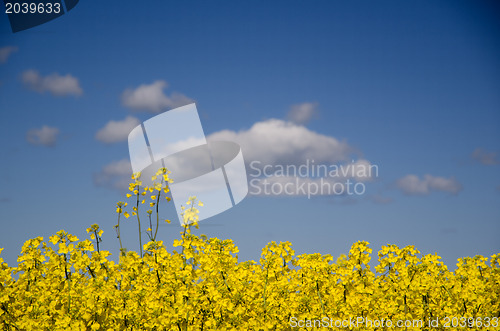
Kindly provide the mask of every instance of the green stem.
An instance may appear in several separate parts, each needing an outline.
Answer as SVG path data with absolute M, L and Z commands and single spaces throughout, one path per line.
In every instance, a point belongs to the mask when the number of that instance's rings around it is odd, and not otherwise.
M 100 252 L 99 243 L 99 237 L 97 231 L 98 230 L 94 230 L 94 232 L 96 243 L 97 250 L 98 254 Z
M 156 204 L 156 213 L 157 219 L 155 233 L 153 237 L 153 241 L 155 241 L 157 235 L 159 224 L 159 205 L 161 190 L 158 193 Z
M 66 279 L 68 283 L 68 314 L 70 313 L 71 299 L 71 283 L 70 278 L 68 275 L 67 262 L 67 258 L 66 254 L 64 254 L 65 272 Z
M 322 316 L 326 315 L 325 314 L 324 310 L 324 306 L 322 300 L 319 288 L 319 284 L 317 280 L 316 283 L 317 292 L 320 302 L 322 310 L 322 314 L 323 314 Z
M 120 252 L 124 251 L 123 250 L 121 237 L 120 230 L 120 219 L 121 213 L 118 214 L 118 218 L 117 235 L 119 240 L 120 248 Z
M 138 215 L 137 214 L 138 224 L 139 239 L 140 249 L 140 255 L 141 259 L 143 257 L 142 248 L 142 243 L 141 228 L 140 219 Z
M 152 234 L 152 230 L 151 231 L 151 232 L 146 231 L 148 232 L 146 232 L 151 241 L 154 241 Z M 152 229 L 152 224 L 151 218 L 151 214 L 148 215 L 149 221 L 149 229 Z
M 184 224 L 184 230 L 182 235 L 183 243 L 181 253 L 183 260 L 183 269 L 185 269 L 187 263 L 186 259 L 184 255 L 184 244 L 185 240 L 186 230 L 188 226 L 187 224 Z
M 268 271 L 267 266 L 265 285 L 264 284 L 263 298 L 264 314 L 266 313 L 266 292 L 268 281 Z M 264 319 L 266 316 L 265 314 Z
M 141 227 L 139 213 L 139 200 L 140 192 L 140 188 L 138 185 L 137 190 L 137 196 L 136 209 L 136 214 L 138 222 L 139 239 L 140 249 L 140 255 L 141 259 L 143 257 L 142 250 L 142 244 Z
M 189 309 L 187 309 L 186 322 L 186 328 L 185 330 L 187 331 L 188 330 L 189 318 Z M 186 302 L 186 303 L 189 307 L 189 297 Z

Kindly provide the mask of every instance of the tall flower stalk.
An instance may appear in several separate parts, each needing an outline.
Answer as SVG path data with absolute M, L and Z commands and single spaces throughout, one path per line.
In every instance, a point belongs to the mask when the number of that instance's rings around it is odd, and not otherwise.
M 117 223 L 115 226 L 116 233 L 119 240 L 120 248 L 120 253 L 122 256 L 126 253 L 122 245 L 121 235 L 120 230 L 120 219 L 122 212 L 128 219 L 129 215 L 128 212 L 123 212 L 123 208 L 127 206 L 129 204 L 128 203 L 120 201 L 117 203 L 116 210 L 117 214 L 118 212 L 118 218 Z
M 165 167 L 161 168 L 151 177 L 152 185 L 142 187 L 142 193 L 141 190 L 142 183 L 141 178 L 141 172 L 134 173 L 131 177 L 132 181 L 129 185 L 129 189 L 130 193 L 126 194 L 127 198 L 135 196 L 136 200 L 133 207 L 132 216 L 136 216 L 138 225 L 139 245 L 139 250 L 141 258 L 143 257 L 142 233 L 141 220 L 139 213 L 140 204 L 144 204 L 146 201 L 145 197 L 148 193 L 152 193 L 150 197 L 152 201 L 149 204 L 151 208 L 155 207 L 156 215 L 156 225 L 153 233 L 152 217 L 153 209 L 146 210 L 149 221 L 149 226 L 146 231 L 150 241 L 156 241 L 159 225 L 159 206 L 162 190 L 166 196 L 169 191 L 169 184 L 174 181 L 169 176 L 170 172 Z M 123 211 L 127 204 L 127 203 L 121 201 L 117 203 L 118 222 L 115 228 L 120 245 L 120 249 L 123 255 L 125 255 L 125 250 L 122 245 L 120 226 L 120 218 L 122 213 L 126 218 L 130 217 L 130 213 Z M 167 201 L 171 201 L 171 197 L 165 196 Z M 168 219 L 164 222 L 171 223 Z

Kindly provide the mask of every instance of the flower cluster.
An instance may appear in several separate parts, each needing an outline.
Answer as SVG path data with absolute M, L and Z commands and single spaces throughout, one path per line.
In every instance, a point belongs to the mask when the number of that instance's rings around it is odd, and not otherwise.
M 88 229 L 94 242 L 87 240 L 79 241 L 76 237 L 61 231 L 49 239 L 54 248 L 40 237 L 27 241 L 24 245 L 16 267 L 10 267 L 0 259 L 0 325 L 6 330 L 185 330 L 189 329 L 206 330 L 290 330 L 289 321 L 292 316 L 302 319 L 312 319 L 324 316 L 341 319 L 361 316 L 375 320 L 388 319 L 428 320 L 440 316 L 458 316 L 469 317 L 498 316 L 500 307 L 500 255 L 460 259 L 455 272 L 450 272 L 435 254 L 418 257 L 419 251 L 410 246 L 401 249 L 394 245 L 384 246 L 378 253 L 378 264 L 373 272 L 369 264 L 371 250 L 366 242 L 354 243 L 348 255 L 339 257 L 335 263 L 330 255 L 313 254 L 295 255 L 290 242 L 270 243 L 264 248 L 259 262 L 250 261 L 239 262 L 237 256 L 238 249 L 232 241 L 195 235 L 186 227 L 179 240 L 175 241 L 176 250 L 168 252 L 162 241 L 149 241 L 143 248 L 145 253 L 142 259 L 135 251 L 121 256 L 118 264 L 108 259 L 109 252 L 96 250 L 102 231 L 96 224 Z
M 96 223 L 87 229 L 91 239 L 82 240 L 61 230 L 46 242 L 41 236 L 24 242 L 17 266 L 8 266 L 0 257 L 0 325 L 3 330 L 293 330 L 290 320 L 316 320 L 324 317 L 341 320 L 361 317 L 373 320 L 421 320 L 426 326 L 428 321 L 449 316 L 477 319 L 483 317 L 498 318 L 500 314 L 500 254 L 459 259 L 456 271 L 450 272 L 437 255 L 422 255 L 412 246 L 401 248 L 394 245 L 383 246 L 378 253 L 375 268 L 371 267 L 372 250 L 367 242 L 360 241 L 353 244 L 348 254 L 334 260 L 331 255 L 313 254 L 296 255 L 290 242 L 271 242 L 264 247 L 259 261 L 238 261 L 238 247 L 231 241 L 192 234 L 192 226 L 197 227 L 198 208 L 204 205 L 192 196 L 183 210 L 183 230 L 170 253 L 162 241 L 156 239 L 158 223 L 158 205 L 161 193 L 168 193 L 169 176 L 165 169 L 159 169 L 163 184 L 141 189 L 140 175 L 134 175 L 129 197 L 136 197 L 131 216 L 137 216 L 140 231 L 139 205 L 145 203 L 146 194 L 153 194 L 150 206 L 156 208 L 156 227 L 151 224 L 152 209 L 148 210 L 150 226 L 147 231 L 150 241 L 140 246 L 141 252 L 121 250 L 118 263 L 110 259 L 110 252 L 100 249 L 103 231 Z M 131 217 L 125 210 L 127 203 L 119 202 L 116 207 L 119 222 L 115 227 L 119 238 L 120 216 Z M 432 329 L 449 330 L 442 323 Z M 388 331 L 397 327 L 385 327 Z

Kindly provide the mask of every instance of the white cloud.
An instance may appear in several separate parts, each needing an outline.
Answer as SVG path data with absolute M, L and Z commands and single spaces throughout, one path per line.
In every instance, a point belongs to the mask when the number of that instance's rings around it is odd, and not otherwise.
M 6 63 L 11 54 L 18 51 L 18 47 L 14 46 L 8 46 L 0 48 L 0 64 L 2 64 Z
M 320 134 L 300 125 L 279 119 L 271 119 L 255 123 L 250 129 L 237 132 L 229 130 L 225 130 L 213 133 L 207 137 L 208 142 L 219 141 L 233 141 L 240 144 L 247 167 L 249 178 L 251 188 L 250 193 L 256 195 L 266 195 L 265 186 L 283 189 L 280 194 L 272 191 L 270 195 L 295 195 L 299 196 L 334 195 L 345 195 L 348 189 L 341 190 L 347 185 L 347 180 L 354 185 L 357 182 L 367 181 L 378 175 L 378 169 L 367 160 L 361 159 L 353 161 L 351 157 L 356 151 L 348 143 L 326 135 Z M 325 175 L 325 168 L 317 168 L 322 165 L 328 168 Z M 283 191 L 285 187 L 289 189 L 289 193 Z M 306 186 L 306 191 L 299 188 Z M 301 166 L 305 173 L 301 172 Z M 332 193 L 334 189 L 338 193 Z M 334 173 L 336 168 L 338 172 Z
M 297 124 L 305 124 L 317 113 L 317 109 L 318 103 L 303 103 L 301 104 L 293 105 L 290 110 L 287 116 L 289 120 Z
M 452 194 L 456 194 L 462 190 L 462 185 L 453 177 L 448 178 L 440 177 L 436 177 L 426 174 L 423 179 L 418 178 L 418 176 L 414 175 L 408 175 L 400 179 L 396 182 L 396 186 L 405 194 L 410 195 L 427 195 L 433 191 L 438 191 L 447 192 Z
M 273 166 L 275 170 L 280 166 L 293 166 L 297 169 L 308 162 L 312 165 L 328 165 L 328 174 L 316 175 L 310 172 L 305 175 L 296 175 L 290 174 L 265 176 L 254 182 L 255 186 L 264 189 L 265 184 L 286 187 L 293 194 L 289 194 L 284 191 L 280 194 L 270 194 L 275 195 L 315 196 L 320 195 L 347 195 L 347 179 L 351 184 L 350 191 L 354 189 L 354 184 L 371 180 L 378 175 L 378 169 L 375 169 L 369 161 L 364 159 L 352 160 L 352 154 L 357 153 L 347 142 L 312 131 L 303 126 L 282 120 L 274 119 L 255 123 L 250 129 L 238 131 L 223 130 L 207 136 L 207 142 L 224 141 L 233 141 L 240 144 L 247 167 L 247 172 L 251 170 L 247 166 L 253 161 L 258 161 L 257 167 Z M 132 171 L 128 159 L 107 166 L 95 178 L 97 184 L 111 186 L 118 188 L 126 188 L 130 175 Z M 203 153 L 194 152 L 186 159 L 174 159 L 169 161 L 174 168 L 182 169 L 182 176 L 193 173 L 199 173 L 198 168 L 205 166 L 201 158 Z M 232 155 L 233 151 L 224 150 L 217 156 L 221 158 L 230 157 L 225 152 Z M 338 170 L 338 175 L 330 175 L 334 168 Z M 307 186 L 307 191 L 302 190 L 301 185 Z M 265 194 L 263 192 L 252 192 L 258 195 Z M 254 179 L 249 172 L 249 180 Z M 118 179 L 125 175 L 125 180 Z M 186 164 L 182 162 L 189 162 L 194 164 Z M 358 186 L 358 192 L 363 187 Z M 172 177 L 176 179 L 173 171 Z M 262 180 L 266 179 L 268 184 Z
M 355 150 L 344 141 L 340 141 L 333 137 L 320 134 L 293 123 L 277 119 L 270 119 L 265 121 L 255 123 L 250 129 L 237 132 L 229 130 L 225 130 L 214 133 L 208 136 L 206 140 L 224 140 L 233 141 L 239 143 L 242 148 L 244 157 L 247 163 L 257 160 L 265 164 L 301 164 L 308 160 L 313 160 L 317 163 L 328 163 L 330 164 L 345 161 L 350 161 L 350 155 Z
M 132 169 L 129 159 L 122 159 L 105 165 L 99 173 L 94 174 L 94 183 L 99 186 L 111 187 L 116 189 L 123 190 L 127 189 L 129 184 L 131 180 Z
M 473 159 L 484 165 L 495 165 L 500 164 L 500 160 L 499 160 L 496 152 L 486 152 L 484 149 L 480 148 L 476 148 L 473 152 L 471 156 L 472 158 Z
M 143 84 L 134 89 L 126 89 L 123 93 L 121 98 L 123 105 L 132 109 L 148 111 L 158 113 L 166 109 L 175 108 L 195 102 L 193 100 L 179 93 L 174 92 L 168 97 L 163 91 L 168 87 L 168 83 L 162 80 L 158 80 L 150 84 Z
M 78 96 L 82 95 L 83 91 L 79 84 L 78 79 L 69 74 L 62 76 L 57 73 L 53 73 L 44 77 L 40 75 L 38 71 L 34 70 L 28 70 L 22 73 L 22 81 L 26 86 L 35 91 L 40 93 L 49 92 L 56 96 L 65 96 L 69 95 Z
M 113 143 L 127 140 L 129 134 L 136 126 L 140 125 L 140 121 L 136 118 L 131 116 L 127 116 L 124 120 L 120 121 L 115 121 L 111 120 L 101 129 L 97 132 L 95 138 L 100 141 L 106 143 Z
M 44 125 L 42 128 L 29 130 L 27 133 L 26 138 L 28 142 L 34 145 L 51 146 L 55 145 L 57 140 L 57 136 L 60 132 L 58 128 L 48 126 Z

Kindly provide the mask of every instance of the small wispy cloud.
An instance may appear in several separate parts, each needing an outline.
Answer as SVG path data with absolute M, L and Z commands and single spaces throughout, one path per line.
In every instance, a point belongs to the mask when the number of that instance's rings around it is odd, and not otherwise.
M 471 158 L 476 161 L 484 165 L 496 165 L 500 164 L 500 161 L 496 152 L 488 152 L 481 148 L 476 148 L 471 155 Z
M 371 195 L 367 198 L 374 203 L 379 204 L 387 204 L 392 202 L 393 200 L 392 198 L 383 196 L 379 194 L 374 194 L 376 195 Z
M 309 122 L 313 116 L 317 114 L 317 110 L 318 104 L 316 103 L 311 103 L 307 102 L 305 103 L 293 105 L 287 115 L 288 120 L 296 124 L 303 125 Z
M 37 145 L 51 147 L 56 145 L 57 140 L 57 136 L 60 132 L 58 128 L 45 125 L 38 129 L 32 129 L 27 132 L 26 136 L 26 140 L 33 145 Z
M 440 234 L 447 235 L 452 235 L 457 233 L 458 231 L 458 229 L 454 227 L 444 227 L 439 230 Z
M 97 132 L 95 138 L 100 141 L 106 143 L 113 143 L 127 140 L 129 134 L 132 130 L 134 128 L 140 124 L 140 121 L 136 118 L 131 116 L 127 116 L 124 120 L 119 121 L 115 121 L 111 120 L 101 129 Z
M 147 111 L 155 113 L 159 113 L 163 110 L 170 109 L 193 103 L 193 100 L 180 93 L 174 92 L 168 96 L 163 92 L 168 86 L 167 82 L 163 80 L 157 80 L 150 84 L 143 84 L 134 89 L 126 89 L 123 93 L 121 99 L 123 105 L 134 110 L 143 111 Z
M 22 81 L 28 88 L 39 93 L 48 92 L 55 96 L 79 96 L 83 94 L 83 90 L 80 86 L 78 79 L 69 74 L 63 76 L 57 73 L 53 73 L 46 76 L 41 76 L 39 72 L 35 70 L 28 70 L 22 73 Z
M 93 178 L 95 185 L 105 187 L 112 188 L 120 190 L 124 190 L 128 188 L 132 172 L 132 168 L 129 159 L 123 159 L 121 160 L 112 162 L 104 166 L 99 173 L 94 174 Z
M 0 48 L 0 64 L 3 64 L 7 62 L 9 58 L 13 53 L 18 51 L 18 47 L 16 46 L 7 46 Z
M 405 195 L 427 195 L 434 191 L 438 191 L 447 192 L 453 194 L 458 194 L 462 189 L 462 185 L 453 177 L 448 178 L 431 176 L 427 174 L 421 179 L 417 176 L 411 174 L 399 179 L 396 183 L 396 185 Z

